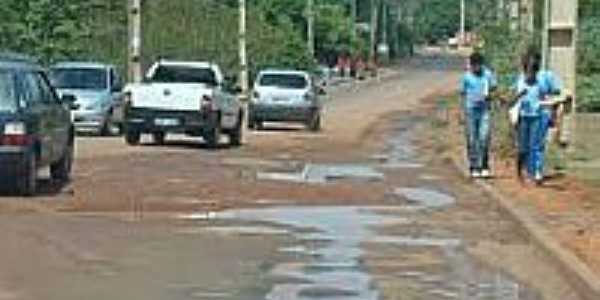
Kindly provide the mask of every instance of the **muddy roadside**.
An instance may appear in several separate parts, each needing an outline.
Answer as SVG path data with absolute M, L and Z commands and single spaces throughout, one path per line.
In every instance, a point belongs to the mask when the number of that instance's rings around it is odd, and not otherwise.
M 346 203 L 375 200 L 384 196 L 383 188 L 368 191 L 348 182 L 335 182 L 330 185 L 300 185 L 259 180 L 258 172 L 300 172 L 307 163 L 355 161 L 364 147 L 370 144 L 367 138 L 382 115 L 409 110 L 422 98 L 433 93 L 442 92 L 459 78 L 455 69 L 430 67 L 429 57 L 403 66 L 398 75 L 356 90 L 345 90 L 331 95 L 324 112 L 324 131 L 315 134 L 304 131 L 302 127 L 272 125 L 263 131 L 247 133 L 245 146 L 238 148 L 224 148 L 217 151 L 209 151 L 197 140 L 174 136 L 163 146 L 155 146 L 146 142 L 141 147 L 127 147 L 121 138 L 82 138 L 78 140 L 74 177 L 71 184 L 63 188 L 55 188 L 42 177 L 42 194 L 34 199 L 3 197 L 0 203 L 0 212 L 112 212 L 130 213 L 213 210 L 287 200 L 292 202 L 319 203 L 326 199 L 331 202 Z
M 600 274 L 600 229 L 597 225 L 600 215 L 600 206 L 596 196 L 600 190 L 595 186 L 586 184 L 574 175 L 567 173 L 563 170 L 553 168 L 551 160 L 546 180 L 543 186 L 522 183 L 516 176 L 514 160 L 511 156 L 507 156 L 504 149 L 499 148 L 499 139 L 505 138 L 496 136 L 493 140 L 493 160 L 494 179 L 486 182 L 498 191 L 518 209 L 528 216 L 550 234 L 565 249 L 573 254 L 599 276 Z M 447 161 L 459 162 L 459 165 L 464 165 L 464 136 L 459 107 L 455 105 L 448 106 L 449 111 L 440 113 L 439 99 L 448 99 L 457 98 L 452 93 L 442 97 L 428 99 L 425 109 L 431 117 L 429 125 L 422 133 L 428 136 L 424 145 L 438 149 L 440 157 Z M 448 122 L 440 122 L 441 115 L 446 116 Z

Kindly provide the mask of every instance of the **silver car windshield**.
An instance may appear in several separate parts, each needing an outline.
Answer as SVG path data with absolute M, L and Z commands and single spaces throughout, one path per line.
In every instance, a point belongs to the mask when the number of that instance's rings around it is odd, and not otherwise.
M 13 112 L 16 108 L 16 100 L 14 79 L 11 73 L 7 71 L 0 70 L 0 111 L 5 111 Z
M 108 80 L 107 79 L 107 73 L 104 69 L 84 68 L 60 68 L 51 70 L 51 79 L 52 83 L 56 88 L 63 89 L 72 89 L 95 90 L 102 90 L 107 89 Z
M 305 77 L 301 75 L 289 74 L 265 74 L 260 77 L 259 84 L 260 86 L 269 87 L 275 87 L 289 89 L 304 89 L 307 87 L 308 83 Z

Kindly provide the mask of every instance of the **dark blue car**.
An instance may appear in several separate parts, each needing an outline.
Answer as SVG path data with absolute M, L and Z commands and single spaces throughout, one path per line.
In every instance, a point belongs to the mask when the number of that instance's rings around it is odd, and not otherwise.
M 31 196 L 36 194 L 37 186 L 37 172 L 39 168 L 50 166 L 52 180 L 68 181 L 72 167 L 74 144 L 74 132 L 70 111 L 75 100 L 73 96 L 66 95 L 59 99 L 54 89 L 49 82 L 44 70 L 34 62 L 26 58 L 15 55 L 0 54 L 0 182 L 3 186 L 14 187 L 22 195 Z

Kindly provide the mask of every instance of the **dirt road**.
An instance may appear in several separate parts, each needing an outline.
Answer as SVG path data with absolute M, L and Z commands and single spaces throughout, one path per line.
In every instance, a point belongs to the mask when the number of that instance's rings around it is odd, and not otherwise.
M 0 225 L 4 236 L 0 248 L 0 299 L 22 299 L 382 299 L 578 299 L 576 293 L 528 241 L 526 236 L 482 193 L 455 174 L 455 170 L 437 156 L 435 147 L 424 147 L 416 129 L 428 119 L 420 113 L 419 101 L 451 90 L 457 83 L 459 59 L 424 57 L 401 66 L 397 75 L 356 89 L 333 90 L 326 111 L 325 131 L 313 135 L 296 128 L 277 126 L 249 135 L 243 148 L 208 151 L 195 141 L 177 137 L 165 146 L 126 147 L 120 138 L 82 138 L 77 142 L 78 159 L 73 183 L 61 190 L 47 183 L 40 199 L 1 198 Z

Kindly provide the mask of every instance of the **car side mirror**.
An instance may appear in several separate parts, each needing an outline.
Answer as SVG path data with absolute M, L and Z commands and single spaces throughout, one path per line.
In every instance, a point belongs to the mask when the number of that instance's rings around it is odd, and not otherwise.
M 63 94 L 61 98 L 61 102 L 66 105 L 72 110 L 75 110 L 79 108 L 79 105 L 77 104 L 76 103 L 77 98 L 73 95 L 69 94 Z

